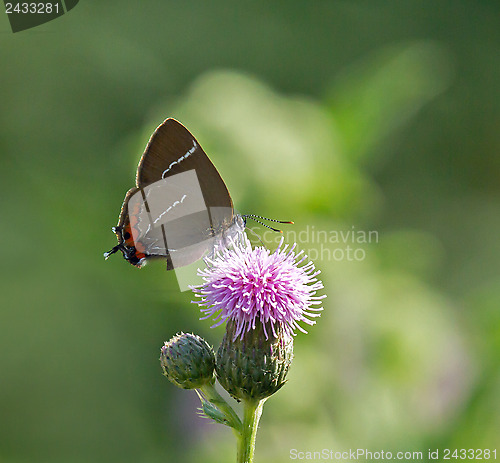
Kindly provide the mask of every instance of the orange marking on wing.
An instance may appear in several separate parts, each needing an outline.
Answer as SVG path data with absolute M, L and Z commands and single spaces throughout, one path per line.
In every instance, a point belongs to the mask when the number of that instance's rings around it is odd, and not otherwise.
M 134 234 L 132 228 L 134 229 L 136 236 L 139 236 L 140 231 L 137 227 L 139 223 L 138 214 L 140 210 L 139 203 L 136 203 L 132 211 L 129 211 L 129 224 L 125 230 L 130 233 L 130 238 L 126 242 L 127 245 L 135 247 L 136 251 L 136 256 L 140 259 L 146 257 L 145 253 L 146 249 L 144 245 L 139 241 L 134 241 Z
M 131 212 L 129 209 L 129 217 L 130 223 L 133 228 L 135 228 L 138 223 L 139 204 L 138 203 L 134 205 L 134 208 Z
M 134 244 L 136 245 L 135 246 L 137 253 L 136 252 L 137 257 L 141 258 L 140 254 L 142 254 L 144 258 L 145 256 L 144 251 L 145 253 L 146 249 L 142 243 L 138 242 Z

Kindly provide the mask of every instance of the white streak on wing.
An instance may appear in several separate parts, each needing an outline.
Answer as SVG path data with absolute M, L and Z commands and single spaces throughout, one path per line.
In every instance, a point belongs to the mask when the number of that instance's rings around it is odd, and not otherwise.
M 155 224 L 167 213 L 174 207 L 183 202 L 183 201 L 187 196 L 185 193 L 180 200 L 176 201 L 163 212 L 160 215 L 157 219 L 155 219 L 153 223 Z
M 193 154 L 197 147 L 196 141 L 193 140 L 193 147 L 188 150 L 185 154 L 175 161 L 172 162 L 169 166 L 162 174 L 162 178 L 165 178 L 166 173 L 170 171 L 174 165 L 179 163 L 181 162 Z

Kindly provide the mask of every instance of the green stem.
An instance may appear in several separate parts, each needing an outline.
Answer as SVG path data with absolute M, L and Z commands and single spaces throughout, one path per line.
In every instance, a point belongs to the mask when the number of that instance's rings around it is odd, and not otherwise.
M 241 434 L 242 424 L 240 419 L 236 413 L 233 409 L 216 390 L 213 383 L 209 383 L 201 387 L 200 389 L 207 400 L 217 407 L 226 417 L 232 428 L 235 435 L 239 438 Z
M 237 463 L 253 463 L 256 437 L 259 422 L 262 412 L 262 410 L 265 399 L 261 400 L 243 400 L 244 409 L 243 424 L 242 432 L 238 441 Z

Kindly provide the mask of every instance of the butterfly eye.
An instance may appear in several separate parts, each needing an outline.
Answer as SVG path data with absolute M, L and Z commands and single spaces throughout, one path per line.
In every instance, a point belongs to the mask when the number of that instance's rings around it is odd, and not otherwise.
M 131 234 L 129 232 L 125 232 L 123 235 L 124 240 L 129 240 L 131 238 Z

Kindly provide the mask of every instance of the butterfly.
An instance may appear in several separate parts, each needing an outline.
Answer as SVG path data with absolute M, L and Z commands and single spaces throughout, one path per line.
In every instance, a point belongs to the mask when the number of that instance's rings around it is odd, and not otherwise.
M 235 213 L 232 200 L 225 184 L 217 170 L 192 134 L 181 123 L 169 117 L 153 132 L 138 166 L 135 187 L 130 189 L 125 195 L 117 226 L 112 228 L 119 243 L 103 255 L 107 258 L 119 250 L 130 264 L 140 268 L 149 260 L 155 258 L 165 258 L 167 263 L 167 270 L 185 266 L 213 253 L 222 246 L 228 246 L 229 242 L 243 236 L 245 228 L 245 216 Z

